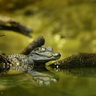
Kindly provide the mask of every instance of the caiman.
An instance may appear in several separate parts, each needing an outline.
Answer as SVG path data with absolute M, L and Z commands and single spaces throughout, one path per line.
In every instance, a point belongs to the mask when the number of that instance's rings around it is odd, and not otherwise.
M 61 53 L 56 52 L 58 53 L 54 53 L 52 48 L 50 47 L 40 47 L 36 48 L 33 50 L 32 51 L 29 55 L 17 54 L 9 54 L 5 55 L 7 54 L 2 54 L 3 57 L 4 55 L 5 59 L 6 57 L 8 61 L 7 61 L 3 64 L 1 63 L 2 64 L 2 68 L 0 68 L 1 70 L 3 68 L 4 70 L 4 68 L 9 70 L 10 69 L 14 70 L 23 71 L 29 72 L 30 71 L 35 67 L 40 68 L 40 66 L 43 66 L 44 68 L 45 64 L 45 63 L 49 62 L 47 61 L 55 60 L 59 59 L 61 55 L 59 54 Z M 7 62 L 6 67 L 5 64 L 6 62 Z M 4 60 L 3 61 L 4 63 Z
M 42 85 L 44 84 L 49 85 L 50 83 L 50 81 L 56 82 L 57 80 L 58 79 L 54 78 L 54 76 L 46 74 L 40 72 L 41 70 L 43 71 L 47 70 L 48 71 L 45 66 L 45 65 L 48 61 L 55 60 L 59 59 L 61 55 L 58 52 L 54 53 L 53 49 L 51 47 L 47 47 L 41 46 L 43 47 L 38 47 L 31 51 L 32 52 L 28 55 L 18 54 L 4 54 L 0 55 L 1 56 L 0 59 L 1 59 L 0 62 L 1 60 L 0 65 L 0 72 L 3 73 L 7 72 L 9 70 L 14 70 L 26 72 L 31 75 L 32 79 L 36 84 L 39 83 L 37 84 Z
M 32 76 L 29 76 L 33 79 L 30 79 L 36 83 L 36 84 L 38 83 L 39 85 L 44 84 L 49 84 L 51 80 L 52 81 L 54 82 L 58 80 L 57 76 L 56 75 L 52 73 L 50 76 L 49 74 L 48 76 L 49 72 L 46 67 L 47 66 L 45 66 L 48 61 L 55 60 L 59 59 L 61 55 L 59 54 L 61 53 L 56 52 L 58 53 L 54 53 L 53 49 L 50 47 L 45 47 L 43 46 L 45 42 L 45 40 L 43 36 L 40 36 L 34 40 L 19 54 L 8 54 L 0 52 L 0 75 L 4 76 L 4 73 L 6 73 L 11 70 L 16 70 L 21 72 L 30 74 Z M 48 71 L 48 74 L 42 73 L 40 72 L 43 71 Z M 53 77 L 52 74 L 53 75 L 55 75 Z M 1 36 L 3 36 L 2 34 Z M 55 76 L 56 76 L 56 77 L 54 77 Z

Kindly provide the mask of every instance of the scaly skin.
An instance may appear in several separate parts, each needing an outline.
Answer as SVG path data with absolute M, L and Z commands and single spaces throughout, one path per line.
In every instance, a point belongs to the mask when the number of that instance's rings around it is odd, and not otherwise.
M 11 66 L 12 71 L 13 70 L 24 71 L 27 71 L 28 64 L 29 64 L 28 60 L 28 56 L 27 55 L 17 54 L 8 54 L 7 57 L 7 59 L 13 63 L 15 65 Z

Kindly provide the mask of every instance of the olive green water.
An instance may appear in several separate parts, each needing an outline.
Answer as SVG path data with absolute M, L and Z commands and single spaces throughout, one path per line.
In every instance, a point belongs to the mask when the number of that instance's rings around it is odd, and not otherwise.
M 33 29 L 32 38 L 27 37 L 17 33 L 9 31 L 0 31 L 0 34 L 6 34 L 6 36 L 0 38 L 0 51 L 7 53 L 19 53 L 35 38 L 40 35 L 44 36 L 46 41 L 45 46 L 52 46 L 55 52 L 57 51 L 61 53 L 61 59 L 69 56 L 75 53 L 80 52 L 91 52 L 95 53 L 96 51 L 96 17 L 95 19 L 96 13 L 96 1 L 94 0 L 56 0 L 54 1 L 50 0 L 44 1 L 46 0 L 28 0 L 24 2 L 22 1 L 24 0 L 8 0 L 10 1 L 1 0 L 0 3 L 0 7 L 1 15 L 3 15 L 11 17 L 15 19 L 29 27 Z M 96 94 L 96 71 L 95 67 L 94 69 L 90 68 L 92 69 L 75 69 L 70 72 L 68 71 L 59 72 L 51 70 L 49 71 L 51 71 L 57 75 L 59 79 L 57 83 L 51 82 L 51 84 L 47 86 L 45 85 L 41 86 L 37 86 L 32 82 L 31 78 L 32 77 L 28 74 L 7 75 L 0 77 L 0 96 L 15 96 L 19 95 L 24 96 L 53 96 L 51 95 L 58 96 L 73 96 L 95 96 Z M 5 6 L 3 5 L 8 4 Z

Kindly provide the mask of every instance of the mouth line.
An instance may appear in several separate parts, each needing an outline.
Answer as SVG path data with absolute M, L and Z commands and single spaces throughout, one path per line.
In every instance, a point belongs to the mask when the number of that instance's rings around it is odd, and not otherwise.
M 57 57 L 48 57 L 44 59 L 43 58 L 39 60 L 40 59 L 34 61 L 47 61 L 56 60 L 60 58 L 60 56 Z
M 51 56 L 46 55 L 42 55 L 42 54 L 35 53 L 35 54 L 40 56 L 49 58 L 52 57 L 61 57 L 59 55 L 55 56 L 56 55 L 49 55 Z

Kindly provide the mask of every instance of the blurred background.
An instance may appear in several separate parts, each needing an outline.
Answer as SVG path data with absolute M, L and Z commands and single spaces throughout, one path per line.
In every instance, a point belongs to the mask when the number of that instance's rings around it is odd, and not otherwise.
M 0 40 L 0 51 L 2 51 L 8 53 L 19 53 L 35 38 L 40 35 L 42 35 L 45 37 L 46 41 L 46 46 L 52 46 L 55 51 L 59 51 L 62 55 L 62 58 L 68 57 L 70 55 L 74 53 L 81 52 L 96 52 L 96 17 L 95 19 L 96 13 L 96 0 L 54 0 L 56 1 L 48 0 L 25 0 L 27 1 L 19 0 L 0 0 L 0 15 L 11 17 L 25 25 L 31 28 L 32 28 L 33 32 L 31 35 L 32 35 L 32 38 L 27 37 L 22 35 L 15 32 L 9 31 L 0 31 L 0 35 L 1 34 L 5 33 L 6 35 L 5 37 L 1 37 Z
M 6 34 L 6 36 L 2 37 L 0 37 L 0 51 L 4 52 L 5 53 L 19 53 L 34 39 L 40 35 L 44 36 L 46 40 L 45 45 L 48 46 L 52 46 L 54 50 L 60 52 L 61 54 L 61 59 L 69 56 L 75 53 L 80 52 L 89 52 L 96 53 L 96 0 L 0 0 L 0 15 L 9 17 L 13 18 L 26 26 L 33 29 L 32 38 L 25 36 L 15 32 L 9 31 L 0 31 L 0 34 Z M 58 83 L 48 86 L 38 87 L 34 86 L 29 78 L 26 74 L 24 75 L 15 76 L 11 77 L 12 76 L 0 78 L 0 89 L 4 89 L 5 90 L 1 91 L 0 96 L 16 96 L 21 94 L 23 96 L 27 96 L 29 93 L 29 96 L 33 95 L 34 96 L 44 96 L 44 94 L 47 96 L 51 95 L 58 96 L 70 95 L 71 96 L 95 96 L 96 94 L 96 78 L 89 77 L 84 75 L 83 77 L 78 77 L 77 75 L 81 75 L 82 71 L 81 69 L 81 73 L 76 72 L 76 76 L 67 74 L 65 73 L 58 73 L 59 75 L 59 79 Z M 92 70 L 93 73 L 94 71 L 96 75 L 96 71 Z M 12 86 L 12 88 L 8 87 Z M 85 70 L 84 71 L 86 74 Z

